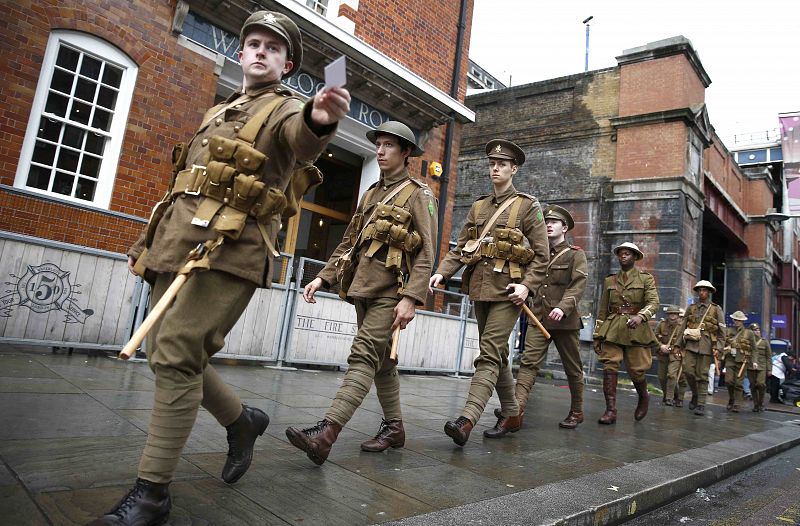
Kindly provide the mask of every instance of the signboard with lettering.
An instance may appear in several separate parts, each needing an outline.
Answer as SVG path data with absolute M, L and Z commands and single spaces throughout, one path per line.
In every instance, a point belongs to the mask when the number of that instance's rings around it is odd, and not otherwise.
M 783 329 L 787 327 L 787 316 L 785 315 L 773 314 L 771 318 L 771 324 L 773 329 Z

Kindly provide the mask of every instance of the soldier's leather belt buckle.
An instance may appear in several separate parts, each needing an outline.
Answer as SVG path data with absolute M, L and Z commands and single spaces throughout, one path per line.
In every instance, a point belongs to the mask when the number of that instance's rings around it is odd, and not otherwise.
M 618 314 L 638 314 L 639 310 L 639 309 L 633 306 L 620 306 L 622 307 L 617 307 L 616 310 Z
M 203 179 L 206 175 L 206 171 L 207 167 L 205 166 L 193 164 L 190 172 L 194 175 L 193 188 L 187 187 L 184 191 L 185 194 L 195 196 L 200 195 L 200 188 L 202 187 L 202 183 Z

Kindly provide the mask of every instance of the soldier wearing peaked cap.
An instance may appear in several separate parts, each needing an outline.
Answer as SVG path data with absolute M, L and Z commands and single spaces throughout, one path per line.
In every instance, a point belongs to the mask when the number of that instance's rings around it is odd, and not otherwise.
M 426 302 L 437 237 L 437 203 L 427 185 L 410 177 L 406 167 L 410 156 L 420 156 L 423 152 L 410 129 L 400 122 L 389 121 L 366 133 L 367 138 L 375 144 L 377 160 L 381 171 L 379 180 L 366 191 L 339 244 L 324 268 L 304 289 L 304 301 L 315 304 L 314 294 L 322 286 L 340 285 L 340 295 L 355 305 L 358 329 L 352 344 L 345 377 L 322 421 L 307 428 L 290 427 L 286 431 L 288 439 L 318 465 L 325 462 L 338 435 L 360 405 L 374 382 L 383 417 L 375 437 L 361 444 L 362 451 L 376 452 L 403 447 L 405 438 L 400 401 L 400 388 L 396 362 L 390 358 L 393 328 L 405 329 L 415 315 L 415 307 Z M 344 272 L 344 266 L 355 264 L 355 270 Z
M 767 372 L 771 367 L 772 351 L 768 339 L 763 338 L 760 327 L 757 323 L 753 323 L 749 327 L 755 335 L 756 343 L 755 351 L 751 355 L 748 361 L 747 372 L 750 382 L 753 401 L 753 412 L 764 411 L 764 399 L 766 391 L 766 384 Z
M 546 357 L 550 342 L 554 342 L 567 377 L 571 398 L 570 412 L 558 425 L 563 428 L 573 429 L 583 422 L 583 367 L 580 355 L 579 332 L 583 326 L 577 306 L 586 288 L 588 274 L 586 253 L 579 247 L 569 244 L 565 238 L 566 233 L 574 227 L 574 220 L 566 209 L 557 205 L 547 205 L 543 211 L 550 251 L 550 260 L 546 268 L 543 283 L 528 299 L 533 313 L 540 319 L 551 335 L 549 339 L 531 324 L 526 332 L 524 350 L 520 362 L 515 389 L 515 396 L 520 407 L 520 424 L 523 417 L 530 393 L 535 383 L 537 373 Z M 495 414 L 501 416 L 498 409 Z
M 655 334 L 659 343 L 657 347 L 658 377 L 663 393 L 663 404 L 669 406 L 682 407 L 684 395 L 687 386 L 684 373 L 677 379 L 680 370 L 682 356 L 675 351 L 675 345 L 678 339 L 678 330 L 681 323 L 679 319 L 680 309 L 675 305 L 670 305 L 666 311 L 666 317 L 657 324 Z
M 657 341 L 648 322 L 655 314 L 660 305 L 654 277 L 650 274 L 635 268 L 635 262 L 643 258 L 643 254 L 633 242 L 625 242 L 613 249 L 620 266 L 620 271 L 605 278 L 594 332 L 595 350 L 603 367 L 603 390 L 606 401 L 606 411 L 598 421 L 602 424 L 615 424 L 617 415 L 616 393 L 619 365 L 624 359 L 629 376 L 638 394 L 638 403 L 634 415 L 636 421 L 643 419 L 648 411 L 649 397 L 645 375 L 652 363 L 650 347 Z
M 728 329 L 724 353 L 725 381 L 729 395 L 729 399 L 726 410 L 739 413 L 743 394 L 743 382 L 746 366 L 756 349 L 756 337 L 752 330 L 746 327 L 747 316 L 741 311 L 736 311 L 731 316 L 735 326 Z
M 511 182 L 526 157 L 517 144 L 497 138 L 486 145 L 490 176 L 494 190 L 491 195 L 481 196 L 473 203 L 458 237 L 457 245 L 442 260 L 436 272 L 430 279 L 431 290 L 466 265 L 462 280 L 462 289 L 474 302 L 480 337 L 480 348 L 466 404 L 457 419 L 445 423 L 445 432 L 457 445 L 464 446 L 496 387 L 501 404 L 501 413 L 494 428 L 483 432 L 486 438 L 499 438 L 520 428 L 519 406 L 514 395 L 514 382 L 508 362 L 509 357 L 508 338 L 519 316 L 522 304 L 531 292 L 537 291 L 544 279 L 549 254 L 546 229 L 541 208 L 536 197 L 518 192 Z
M 258 408 L 243 406 L 237 394 L 224 383 L 208 362 L 224 345 L 224 339 L 245 309 L 256 288 L 269 287 L 275 243 L 282 216 L 296 209 L 296 199 L 322 180 L 316 170 L 295 171 L 296 164 L 315 160 L 336 132 L 338 122 L 349 111 L 350 95 L 343 87 L 324 90 L 305 103 L 280 85 L 282 77 L 295 73 L 302 63 L 302 39 L 295 22 L 279 12 L 258 11 L 249 16 L 242 26 L 239 55 L 244 84 L 224 102 L 208 110 L 192 140 L 173 151 L 173 177 L 168 194 L 155 209 L 146 233 L 129 251 L 129 267 L 153 282 L 151 305 L 155 305 L 172 282 L 176 272 L 188 271 L 187 256 L 197 246 L 204 247 L 202 260 L 208 270 L 193 273 L 147 338 L 147 360 L 155 375 L 155 391 L 147 438 L 134 487 L 108 514 L 90 523 L 94 526 L 156 525 L 166 523 L 171 507 L 169 486 L 201 405 L 227 430 L 229 452 L 221 474 L 226 483 L 235 483 L 250 467 L 255 440 L 263 433 L 270 419 Z
M 705 403 L 708 392 L 708 379 L 712 356 L 716 357 L 723 346 L 725 339 L 725 327 L 724 316 L 720 307 L 711 301 L 711 294 L 716 290 L 708 280 L 699 280 L 693 288 L 697 295 L 697 301 L 689 305 L 685 310 L 684 319 L 678 331 L 677 352 L 681 354 L 683 362 L 683 370 L 692 393 L 689 409 L 694 411 L 694 415 L 703 416 L 705 409 Z

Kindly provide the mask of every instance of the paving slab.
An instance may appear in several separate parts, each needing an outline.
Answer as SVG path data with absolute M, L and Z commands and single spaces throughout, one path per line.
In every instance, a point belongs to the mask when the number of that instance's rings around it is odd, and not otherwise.
M 174 505 L 169 525 L 406 524 L 613 524 L 746 467 L 800 442 L 800 415 L 782 408 L 761 413 L 727 413 L 723 392 L 710 399 L 706 416 L 696 417 L 686 408 L 665 407 L 653 396 L 648 417 L 639 423 L 632 418 L 637 396 L 631 389 L 619 388 L 617 425 L 603 427 L 595 422 L 605 408 L 601 391 L 588 386 L 585 393 L 586 421 L 576 430 L 563 430 L 556 425 L 569 412 L 569 392 L 558 382 L 538 381 L 528 405 L 523 429 L 500 440 L 483 439 L 482 432 L 495 424 L 492 412 L 500 403 L 493 397 L 464 448 L 458 447 L 443 432 L 444 422 L 458 416 L 469 388 L 469 378 L 403 374 L 400 378 L 406 447 L 379 453 L 361 452 L 360 444 L 377 433 L 382 411 L 373 390 L 340 435 L 326 464 L 317 467 L 285 439 L 286 427 L 312 425 L 323 417 L 344 376 L 339 370 L 285 370 L 252 365 L 213 365 L 247 404 L 263 409 L 271 418 L 265 435 L 257 441 L 253 463 L 248 473 L 235 485 L 225 485 L 219 478 L 227 449 L 226 432 L 207 411 L 201 410 L 171 486 Z M 95 353 L 54 354 L 34 348 L 0 346 L 0 518 L 10 524 L 80 525 L 111 508 L 131 486 L 145 439 L 154 387 L 152 372 L 143 361 L 126 363 Z

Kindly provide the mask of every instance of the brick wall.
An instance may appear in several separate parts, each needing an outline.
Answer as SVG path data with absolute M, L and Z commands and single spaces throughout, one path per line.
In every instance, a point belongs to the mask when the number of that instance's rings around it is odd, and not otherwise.
M 638 115 L 677 108 L 685 108 L 704 102 L 705 87 L 684 53 L 653 60 L 624 65 L 620 77 L 620 116 Z
M 18 160 L 49 34 L 54 29 L 68 29 L 86 32 L 111 42 L 132 58 L 139 70 L 109 210 L 147 218 L 153 205 L 163 195 L 169 181 L 171 148 L 173 143 L 189 139 L 200 122 L 203 113 L 213 102 L 216 80 L 213 74 L 213 62 L 177 44 L 177 40 L 169 31 L 174 7 L 173 2 L 146 0 L 134 2 L 82 2 L 71 0 L 21 1 L 0 3 L 0 28 L 3 34 L 15 37 L 0 39 L 0 52 L 4 58 L 0 66 L 3 82 L 0 86 L 0 184 L 13 185 Z M 36 198 L 13 194 L 0 190 L 4 213 L 0 217 L 0 229 L 122 253 L 143 228 L 140 222 Z
M 408 0 L 401 2 L 385 0 L 361 0 L 358 5 L 355 34 L 359 38 L 427 80 L 445 93 L 450 93 L 455 61 L 458 26 L 460 11 L 460 0 L 432 2 L 425 0 Z M 466 89 L 468 54 L 473 6 L 474 0 L 467 0 L 467 23 L 464 34 L 464 50 L 461 62 L 461 76 L 458 100 L 464 100 Z
M 686 125 L 682 122 L 670 122 L 622 128 L 618 130 L 617 141 L 617 157 L 615 179 L 629 179 L 678 176 L 683 176 L 687 170 L 687 150 L 688 133 Z

